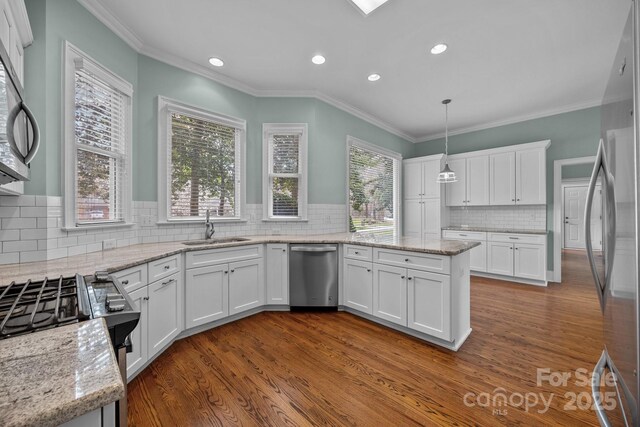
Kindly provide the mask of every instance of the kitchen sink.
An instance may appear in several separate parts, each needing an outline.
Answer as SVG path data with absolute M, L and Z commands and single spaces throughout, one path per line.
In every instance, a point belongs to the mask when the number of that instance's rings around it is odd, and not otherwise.
M 188 241 L 182 242 L 182 244 L 190 246 L 201 245 L 213 245 L 218 244 L 238 242 L 242 242 L 251 240 L 247 238 L 235 237 L 229 237 L 227 238 L 222 238 L 202 240 L 198 240 Z

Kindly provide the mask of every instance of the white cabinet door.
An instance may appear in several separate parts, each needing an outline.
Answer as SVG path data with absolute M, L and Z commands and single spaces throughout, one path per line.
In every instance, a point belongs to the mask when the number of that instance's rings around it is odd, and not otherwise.
M 525 150 L 516 152 L 516 203 L 520 205 L 527 204 L 546 204 L 546 157 L 544 148 L 539 149 Z
M 487 272 L 502 275 L 513 276 L 514 270 L 513 257 L 514 259 L 513 250 L 513 244 L 509 243 L 495 242 L 487 242 L 487 260 L 488 264 L 487 268 Z
M 148 285 L 149 298 L 148 305 L 148 356 L 151 358 L 175 338 L 181 331 L 182 306 L 183 306 L 182 298 L 183 292 L 181 284 L 180 273 L 177 273 Z
M 467 183 L 466 176 L 466 159 L 451 159 L 448 163 L 450 167 L 455 173 L 457 178 L 457 182 L 445 184 L 446 188 L 446 196 L 447 206 L 465 206 L 467 198 L 466 187 Z
M 373 264 L 373 315 L 378 317 L 403 326 L 407 326 L 407 270 L 403 268 Z
M 148 306 L 148 289 L 146 286 L 129 293 L 129 295 L 133 301 L 136 309 L 140 311 L 140 318 L 138 324 L 130 335 L 132 346 L 132 352 L 127 354 L 127 376 L 129 377 L 148 361 L 147 350 Z
M 413 270 L 408 270 L 407 285 L 408 322 L 407 327 L 447 341 L 451 341 L 450 276 Z
M 487 252 L 486 250 L 487 246 L 486 242 L 481 242 L 480 246 L 478 246 L 470 250 L 470 270 L 474 271 L 483 272 L 487 272 Z
M 214 321 L 225 317 L 229 315 L 228 296 L 228 264 L 224 264 L 215 266 L 197 268 L 187 270 L 186 274 L 185 293 L 185 328 L 187 329 Z
M 516 190 L 515 182 L 516 178 L 515 165 L 516 164 L 514 152 L 490 155 L 490 205 L 512 205 L 516 203 Z
M 405 162 L 403 166 L 403 198 L 410 199 L 416 199 L 422 197 L 423 192 L 422 183 L 422 162 Z
M 442 193 L 442 184 L 439 184 L 437 181 L 438 176 L 441 169 L 441 159 L 431 160 L 423 162 L 423 194 L 424 198 L 440 198 Z
M 423 225 L 422 230 L 423 236 L 437 234 L 441 233 L 441 203 L 440 199 L 425 199 L 422 203 L 422 209 Z
M 288 244 L 268 244 L 266 250 L 266 288 L 267 296 L 266 305 L 289 305 L 288 268 Z
M 466 204 L 470 206 L 480 206 L 489 205 L 489 156 L 479 156 L 475 157 L 470 157 L 466 159 Z
M 422 217 L 423 211 L 423 202 L 419 199 L 406 199 L 404 202 L 404 220 L 403 224 L 405 236 L 418 237 L 422 234 L 422 225 L 423 221 Z
M 264 305 L 265 295 L 263 272 L 263 264 L 261 259 L 229 263 L 229 314 L 235 314 L 257 307 Z
M 356 260 L 344 259 L 344 291 L 343 293 L 344 305 L 372 315 L 373 296 L 372 263 Z
M 546 280 L 546 265 L 545 260 L 546 254 L 544 245 L 522 244 L 514 244 L 514 276 L 524 278 L 543 281 Z

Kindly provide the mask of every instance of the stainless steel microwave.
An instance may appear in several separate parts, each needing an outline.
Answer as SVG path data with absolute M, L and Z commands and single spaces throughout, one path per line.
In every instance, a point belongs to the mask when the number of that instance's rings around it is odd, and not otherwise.
M 27 181 L 31 178 L 29 164 L 37 152 L 40 142 L 38 125 L 31 111 L 24 102 L 23 95 L 23 88 L 11 63 L 10 58 L 4 46 L 0 41 L 0 185 L 16 181 Z

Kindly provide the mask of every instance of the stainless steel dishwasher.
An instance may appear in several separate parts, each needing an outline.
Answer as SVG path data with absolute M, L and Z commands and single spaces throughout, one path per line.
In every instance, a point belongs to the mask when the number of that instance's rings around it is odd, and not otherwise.
M 289 254 L 290 305 L 292 309 L 299 308 L 318 308 L 337 309 L 338 301 L 338 252 L 337 245 L 327 244 L 291 244 Z

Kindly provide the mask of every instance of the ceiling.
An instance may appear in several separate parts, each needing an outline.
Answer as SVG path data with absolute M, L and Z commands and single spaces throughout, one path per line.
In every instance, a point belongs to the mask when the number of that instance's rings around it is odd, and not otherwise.
M 135 0 L 79 0 L 82 4 L 139 52 L 202 74 L 257 96 L 316 96 L 414 142 L 428 140 L 442 135 L 444 128 L 444 110 L 440 100 L 451 97 L 449 112 L 451 133 L 459 133 L 593 106 L 600 103 L 631 2 L 627 0 L 592 1 L 576 0 L 391 0 L 366 17 L 347 0 Z M 441 55 L 429 54 L 430 47 L 440 42 L 448 44 L 449 49 Z M 207 61 L 212 56 L 221 57 L 226 64 L 220 68 L 211 67 Z M 311 57 L 318 53 L 326 57 L 326 63 L 319 66 L 312 64 Z M 366 77 L 376 72 L 383 77 L 372 84 Z

